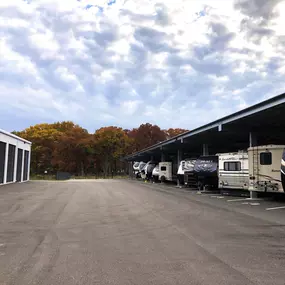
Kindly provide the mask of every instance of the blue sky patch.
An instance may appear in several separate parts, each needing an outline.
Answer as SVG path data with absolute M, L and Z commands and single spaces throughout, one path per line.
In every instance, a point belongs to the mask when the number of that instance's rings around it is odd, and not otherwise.
M 125 128 L 137 127 L 142 123 L 150 122 L 163 128 L 178 127 L 191 129 L 256 103 L 284 92 L 285 88 L 285 59 L 284 55 L 285 43 L 275 25 L 281 27 L 283 23 L 277 3 L 281 1 L 235 0 L 220 1 L 206 0 L 175 0 L 175 5 L 169 5 L 169 1 L 140 0 L 121 0 L 122 6 L 115 0 L 30 0 L 0 0 L 6 4 L 0 6 L 0 15 L 6 15 L 14 20 L 1 25 L 1 37 L 5 40 L 1 42 L 0 101 L 0 127 L 9 131 L 22 129 L 36 123 L 71 120 L 92 132 L 96 129 L 104 126 L 115 125 Z M 260 50 L 260 43 L 265 38 L 268 48 Z M 113 11 L 105 16 L 106 9 Z M 251 2 L 258 3 L 258 9 Z M 184 6 L 181 10 L 176 8 Z
M 109 6 L 110 6 L 116 3 L 116 0 L 111 0 L 107 3 L 108 5 Z

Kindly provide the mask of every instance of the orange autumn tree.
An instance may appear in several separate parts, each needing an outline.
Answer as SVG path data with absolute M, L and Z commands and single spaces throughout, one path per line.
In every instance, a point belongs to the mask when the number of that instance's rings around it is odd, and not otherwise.
M 157 125 L 153 125 L 149 123 L 147 123 L 139 126 L 139 128 L 135 128 L 132 130 L 128 132 L 128 136 L 133 139 L 132 152 L 138 151 L 155 144 L 165 140 L 166 139 L 166 135 L 164 131 L 160 129 Z
M 161 130 L 158 126 L 147 123 L 141 125 L 137 128 L 129 130 L 114 126 L 104 127 L 97 130 L 94 134 L 90 134 L 87 130 L 70 121 L 64 121 L 50 124 L 45 123 L 32 126 L 20 132 L 14 132 L 15 134 L 32 142 L 31 171 L 34 174 L 42 174 L 46 171 L 50 173 L 54 174 L 58 171 L 67 171 L 74 175 L 98 174 L 103 172 L 106 176 L 114 171 L 121 170 L 125 167 L 120 159 L 126 155 L 140 150 L 186 131 L 183 129 L 175 129 Z
M 58 170 L 63 171 L 69 171 L 75 174 L 82 174 L 88 166 L 87 160 L 90 158 L 88 154 L 92 153 L 93 145 L 92 141 L 93 137 L 84 129 L 70 121 L 64 121 L 51 124 L 39 124 L 30 127 L 20 132 L 15 132 L 13 133 L 32 142 L 31 165 L 31 172 L 37 174 L 41 174 L 47 171 L 50 173 L 54 173 Z
M 166 135 L 167 139 L 169 139 L 173 137 L 177 136 L 188 131 L 189 130 L 178 128 L 169 128 L 168 130 L 164 130 L 164 131 Z
M 52 163 L 55 168 L 62 171 L 66 171 L 75 174 L 83 176 L 87 173 L 92 164 L 94 160 L 93 156 L 94 152 L 94 138 L 84 129 L 77 125 L 73 125 L 72 127 L 65 129 L 63 128 L 57 140 L 55 150 L 54 150 Z
M 54 151 L 56 147 L 56 143 L 61 133 L 55 128 L 54 128 L 52 124 L 48 124 L 44 123 L 45 124 L 39 124 L 30 127 L 22 131 L 18 132 L 12 132 L 15 134 L 23 138 L 32 142 L 31 157 L 31 169 L 32 173 L 44 173 L 44 171 L 53 172 L 53 168 L 52 161 Z
M 125 131 L 121 128 L 113 126 L 104 127 L 97 130 L 94 135 L 95 147 L 95 151 L 96 163 L 97 167 L 100 167 L 105 175 L 110 174 L 115 167 L 116 169 L 116 165 L 120 163 L 119 160 L 121 157 L 127 154 L 127 150 L 132 142 L 132 139 L 129 138 Z

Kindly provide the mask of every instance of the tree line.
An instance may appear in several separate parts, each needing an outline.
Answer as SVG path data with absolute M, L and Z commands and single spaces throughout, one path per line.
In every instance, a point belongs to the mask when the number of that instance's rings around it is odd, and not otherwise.
M 71 174 L 80 176 L 102 174 L 106 176 L 123 169 L 124 165 L 120 158 L 124 156 L 143 149 L 147 147 L 187 131 L 179 128 L 175 129 L 162 130 L 158 126 L 147 123 L 130 130 L 114 126 L 103 127 L 97 130 L 93 133 L 89 133 L 86 129 L 70 121 L 63 121 L 50 124 L 46 123 L 34 125 L 21 131 L 14 131 L 13 133 L 23 138 L 32 142 L 31 169 L 31 174 L 42 174 L 47 171 L 50 174 L 54 174 L 58 171 L 70 172 Z

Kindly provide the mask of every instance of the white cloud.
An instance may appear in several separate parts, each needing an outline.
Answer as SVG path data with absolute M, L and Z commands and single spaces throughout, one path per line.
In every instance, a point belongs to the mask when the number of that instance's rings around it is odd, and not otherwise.
M 259 4 L 258 0 L 181 0 L 177 1 L 119 0 L 114 1 L 108 0 L 12 0 L 0 2 L 0 91 L 1 127 L 9 130 L 27 127 L 32 123 L 47 121 L 73 120 L 91 131 L 102 126 L 115 124 L 127 128 L 137 127 L 141 123 L 148 121 L 159 125 L 163 128 L 174 127 L 192 128 L 282 92 L 285 88 L 283 67 L 285 62 L 284 1 L 276 0 Z M 7 115 L 18 114 L 7 121 Z

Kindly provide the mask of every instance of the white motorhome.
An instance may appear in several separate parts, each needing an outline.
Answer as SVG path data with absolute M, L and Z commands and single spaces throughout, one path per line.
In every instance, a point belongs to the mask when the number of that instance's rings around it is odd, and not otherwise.
M 249 191 L 275 192 L 285 192 L 284 185 L 285 187 L 284 170 L 285 172 L 284 166 L 285 152 L 284 154 L 285 145 L 267 145 L 263 146 L 250 147 L 248 150 L 249 160 Z
M 174 170 L 173 163 L 171 162 L 160 162 L 159 165 L 159 179 L 161 182 L 170 181 L 176 181 L 176 172 L 174 175 Z
M 219 168 L 218 172 L 219 180 L 219 189 L 243 189 L 247 190 L 249 185 L 249 174 L 248 157 L 248 153 L 244 151 L 240 151 L 238 152 L 217 154 L 219 157 Z

